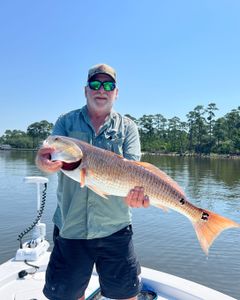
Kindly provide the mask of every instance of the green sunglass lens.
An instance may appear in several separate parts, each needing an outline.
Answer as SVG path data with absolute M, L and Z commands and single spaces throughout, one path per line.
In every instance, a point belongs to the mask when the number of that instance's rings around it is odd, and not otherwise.
M 99 90 L 101 86 L 101 82 L 99 81 L 90 81 L 89 83 L 89 87 L 94 90 Z
M 113 91 L 115 88 L 115 83 L 113 82 L 103 82 L 103 86 L 105 91 Z

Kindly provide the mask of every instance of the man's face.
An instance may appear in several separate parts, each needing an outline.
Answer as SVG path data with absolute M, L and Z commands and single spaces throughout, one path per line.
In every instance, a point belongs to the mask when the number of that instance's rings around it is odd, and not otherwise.
M 116 88 L 112 91 L 105 91 L 102 85 L 99 90 L 91 90 L 89 86 L 85 86 L 85 95 L 87 99 L 87 103 L 89 111 L 92 113 L 99 114 L 97 115 L 102 115 L 110 113 L 111 110 L 118 93 L 118 89 Z M 113 83 L 113 79 L 108 75 L 104 74 L 98 74 L 89 80 L 97 80 L 103 82 L 108 81 L 112 81 Z

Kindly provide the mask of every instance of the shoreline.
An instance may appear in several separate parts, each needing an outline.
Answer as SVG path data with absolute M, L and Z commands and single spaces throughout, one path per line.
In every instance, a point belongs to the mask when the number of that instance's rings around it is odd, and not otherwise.
M 143 150 L 142 155 L 142 156 L 146 155 L 153 156 L 163 156 L 182 157 L 187 157 L 200 158 L 219 159 L 240 159 L 240 155 L 236 154 L 222 154 L 212 153 L 208 154 L 190 153 L 181 153 L 183 154 L 171 152 L 167 153 L 159 152 L 144 152 Z
M 156 151 L 157 152 L 148 152 L 142 151 L 141 154 L 143 156 L 147 155 L 152 156 L 163 156 L 182 157 L 187 157 L 200 158 L 219 159 L 240 159 L 240 154 L 222 154 L 212 153 L 208 154 L 190 153 L 182 153 L 170 152 L 168 153 Z M 36 148 L 21 148 L 1 149 L 0 147 L 0 152 L 19 151 L 31 151 L 35 152 L 39 150 Z
M 15 151 L 37 151 L 38 149 L 23 148 L 17 148 L 5 149 L 1 149 L 0 147 L 0 152 L 4 152 Z

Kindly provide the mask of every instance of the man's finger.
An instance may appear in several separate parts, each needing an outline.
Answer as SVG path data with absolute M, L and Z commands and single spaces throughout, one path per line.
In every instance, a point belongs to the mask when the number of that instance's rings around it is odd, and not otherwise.
M 150 204 L 150 201 L 148 195 L 145 195 L 144 198 L 143 203 L 143 207 L 147 208 Z

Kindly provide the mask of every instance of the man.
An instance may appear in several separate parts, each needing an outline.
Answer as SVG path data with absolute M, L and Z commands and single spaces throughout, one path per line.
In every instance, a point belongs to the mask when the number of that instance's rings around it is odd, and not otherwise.
M 122 299 L 135 299 L 140 289 L 139 277 L 140 267 L 133 249 L 131 219 L 129 206 L 134 207 L 149 207 L 149 200 L 141 187 L 135 187 L 129 192 L 124 201 L 121 197 L 111 196 L 107 199 L 102 198 L 86 187 L 81 188 L 78 183 L 59 172 L 58 177 L 58 188 L 57 192 L 58 204 L 53 218 L 55 229 L 60 234 L 56 237 L 46 274 L 46 281 L 43 292 L 48 299 L 57 300 L 69 300 L 84 299 L 84 292 L 89 282 L 94 263 L 98 272 L 102 295 L 109 298 Z M 118 89 L 116 85 L 116 73 L 113 68 L 105 64 L 94 65 L 89 71 L 87 83 L 85 88 L 86 106 L 63 115 L 58 119 L 53 130 L 52 134 L 78 138 L 99 147 L 118 153 L 128 159 L 140 160 L 140 142 L 136 124 L 131 120 L 115 112 L 113 106 L 118 94 Z M 63 164 L 59 161 L 51 162 L 52 148 L 43 148 L 38 151 L 36 162 L 40 169 L 47 172 L 59 171 Z

